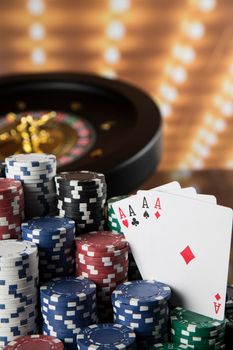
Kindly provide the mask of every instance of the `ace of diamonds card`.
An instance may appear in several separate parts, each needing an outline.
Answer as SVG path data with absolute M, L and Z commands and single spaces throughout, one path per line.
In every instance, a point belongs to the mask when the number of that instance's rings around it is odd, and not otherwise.
M 227 281 L 232 225 L 232 209 L 191 198 L 154 190 L 146 194 L 141 193 L 121 201 L 114 203 L 113 207 L 125 236 L 129 243 L 137 265 L 144 279 L 154 279 L 168 284 L 172 289 L 172 305 L 181 306 L 189 310 L 220 320 L 224 319 L 224 311 Z

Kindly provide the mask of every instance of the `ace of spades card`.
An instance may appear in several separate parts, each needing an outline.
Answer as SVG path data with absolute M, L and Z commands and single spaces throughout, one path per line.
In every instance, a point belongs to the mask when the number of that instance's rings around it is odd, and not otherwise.
M 226 292 L 232 223 L 232 209 L 215 204 L 213 200 L 200 199 L 193 196 L 180 195 L 153 189 L 153 191 L 144 192 L 118 202 L 114 203 L 113 207 L 125 236 L 129 243 L 137 265 L 144 279 L 154 279 L 168 284 L 172 290 L 172 296 L 171 303 L 175 306 L 181 306 L 189 310 L 220 320 L 224 319 L 224 309 Z M 124 225 L 123 221 L 128 223 L 128 227 Z M 145 217 L 145 210 L 149 216 Z

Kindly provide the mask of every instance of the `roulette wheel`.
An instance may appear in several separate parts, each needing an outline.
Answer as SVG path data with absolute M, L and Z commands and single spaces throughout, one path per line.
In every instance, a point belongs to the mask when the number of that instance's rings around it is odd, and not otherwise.
M 161 117 L 157 106 L 149 96 L 139 89 L 129 84 L 92 75 L 73 73 L 47 73 L 43 74 L 34 74 L 0 77 L 0 160 L 11 154 L 37 152 L 51 153 L 55 154 L 58 160 L 58 171 L 76 170 L 85 169 L 105 173 L 109 191 L 108 195 L 111 196 L 130 192 L 146 179 L 154 170 L 159 161 L 161 152 Z

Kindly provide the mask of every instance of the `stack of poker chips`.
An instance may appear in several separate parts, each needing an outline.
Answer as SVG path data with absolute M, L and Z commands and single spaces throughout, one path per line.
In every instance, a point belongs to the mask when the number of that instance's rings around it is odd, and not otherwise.
M 128 327 L 118 324 L 106 323 L 104 324 L 100 324 L 96 325 L 96 324 L 89 326 L 80 330 L 77 336 L 77 349 L 111 349 L 132 350 L 136 349 L 136 337 L 134 332 Z
M 102 230 L 104 225 L 104 209 L 106 198 L 106 184 L 104 175 L 98 173 L 87 171 L 73 171 L 75 172 L 61 173 L 55 177 L 58 205 L 59 215 L 72 218 L 76 223 L 77 233 L 83 233 L 98 230 Z
M 48 217 L 35 218 L 23 223 L 22 226 L 22 238 L 38 245 L 39 257 L 39 263 L 40 281 L 46 281 L 50 280 L 53 278 L 75 275 L 74 241 L 75 233 L 75 223 L 73 220 L 56 216 L 46 216 Z
M 6 167 L 6 177 L 9 178 L 18 180 L 22 182 L 25 196 L 25 210 L 26 218 L 29 219 L 36 216 L 53 215 L 56 211 L 56 197 L 54 179 L 56 172 L 56 156 L 49 154 L 39 154 L 32 153 L 28 154 L 20 154 L 11 156 L 5 159 Z
M 56 279 L 52 281 L 47 285 L 41 287 L 40 297 L 41 305 L 41 309 L 43 320 L 43 333 L 47 335 L 54 336 L 63 341 L 67 350 L 77 349 L 77 339 L 76 341 L 77 334 L 80 328 L 86 327 L 97 322 L 96 309 L 96 287 L 94 283 L 89 280 L 82 277 L 68 277 L 61 279 Z
M 39 350 L 64 350 L 64 346 L 62 342 L 58 339 L 54 337 L 45 335 L 33 334 L 35 335 L 20 337 L 16 340 L 9 343 L 8 344 L 5 348 L 5 350 L 30 350 L 28 349 L 34 350 L 38 349 Z
M 118 234 L 123 234 L 121 231 L 121 227 L 118 220 L 112 205 L 115 202 L 123 199 L 129 197 L 128 195 L 123 195 L 125 196 L 118 196 L 108 199 L 107 204 L 107 211 L 108 229 L 112 232 Z M 129 281 L 142 279 L 141 275 L 138 268 L 132 253 L 129 248 L 129 260 L 128 279 Z
M 24 200 L 23 189 L 21 183 L 17 181 L 10 179 L 0 178 L 0 240 L 9 239 L 17 239 L 20 234 L 20 229 L 21 223 L 24 218 Z
M 76 272 L 77 276 L 81 275 L 95 282 L 97 286 L 97 303 L 99 319 L 103 322 L 112 320 L 112 314 L 113 314 L 111 302 L 111 293 L 116 287 L 127 279 L 128 267 L 128 244 L 122 235 L 116 235 L 108 231 L 98 231 L 84 234 L 76 238 Z
M 210 349 L 216 350 L 225 349 L 224 339 L 226 320 L 220 321 L 205 316 L 192 312 L 180 307 L 176 307 L 175 309 L 171 311 L 171 339 L 174 344 L 187 346 L 189 350 L 190 348 L 200 350 Z
M 38 310 L 37 306 L 38 300 L 38 255 L 37 246 L 30 242 L 14 240 L 5 240 L 0 242 L 0 346 L 4 346 L 9 342 L 14 340 L 18 337 L 30 334 L 37 332 L 37 314 Z
M 168 301 L 171 295 L 171 289 L 166 285 L 157 281 L 147 280 L 140 280 L 138 281 L 126 282 L 116 288 L 112 294 L 112 301 L 114 313 L 114 322 L 130 327 L 135 331 L 137 339 L 138 346 L 140 349 L 157 342 L 163 342 L 167 340 L 168 324 L 169 316 Z

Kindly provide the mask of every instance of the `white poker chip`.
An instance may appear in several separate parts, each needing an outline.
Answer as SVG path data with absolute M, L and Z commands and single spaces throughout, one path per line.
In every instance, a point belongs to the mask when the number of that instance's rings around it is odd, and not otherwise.
M 3 261 L 15 259 L 21 259 L 33 254 L 37 253 L 37 247 L 36 245 L 32 243 L 27 241 L 11 240 L 8 240 L 4 241 L 0 241 L 0 265 L 2 260 Z
M 38 302 L 38 291 L 39 275 L 38 262 L 39 262 L 37 246 L 33 243 L 27 241 L 11 240 L 1 240 L 0 243 L 0 324 L 0 346 L 4 346 L 9 342 L 14 340 L 16 336 L 26 335 L 37 331 L 37 324 L 38 312 L 37 308 Z
M 25 167 L 29 166 L 36 169 L 40 169 L 40 166 L 44 166 L 50 164 L 56 163 L 56 158 L 54 155 L 50 154 L 45 154 L 32 153 L 28 154 L 19 154 L 10 156 L 5 159 L 5 163 L 8 165 L 15 166 L 17 165 L 22 167 L 25 166 Z

